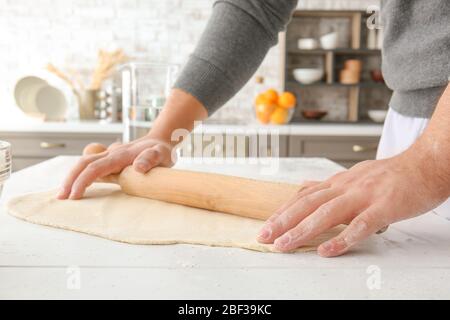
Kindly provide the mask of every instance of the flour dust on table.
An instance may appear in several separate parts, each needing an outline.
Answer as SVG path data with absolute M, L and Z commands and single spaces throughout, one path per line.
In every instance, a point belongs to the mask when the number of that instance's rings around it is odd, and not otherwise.
M 89 188 L 84 199 L 77 201 L 68 200 L 64 201 L 56 199 L 57 190 L 52 191 L 28 194 L 16 197 L 10 200 L 6 206 L 9 214 L 23 220 L 36 224 L 78 232 L 96 236 L 115 241 L 132 244 L 145 245 L 191 244 L 224 247 L 234 247 L 263 252 L 276 252 L 272 245 L 259 244 L 256 240 L 257 235 L 264 223 L 263 221 L 216 212 L 126 195 L 115 185 L 98 183 Z M 319 244 L 342 232 L 342 227 L 337 227 L 320 236 L 298 251 L 303 252 L 315 250 Z

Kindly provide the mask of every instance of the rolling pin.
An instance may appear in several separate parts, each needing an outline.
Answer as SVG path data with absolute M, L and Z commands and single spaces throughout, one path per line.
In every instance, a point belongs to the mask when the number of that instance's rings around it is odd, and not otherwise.
M 271 215 L 300 190 L 299 185 L 256 180 L 224 175 L 156 167 L 146 174 L 139 173 L 129 166 L 119 175 L 107 177 L 103 182 L 117 183 L 125 193 L 129 195 L 163 201 L 198 208 L 262 220 L 267 220 Z
M 299 185 L 263 181 L 216 174 L 164 168 L 159 167 L 153 169 L 147 174 L 138 173 L 132 167 L 128 167 L 120 174 L 103 178 L 99 182 L 115 183 L 119 185 L 124 193 L 129 195 L 163 201 L 198 208 L 262 220 L 267 220 L 278 209 L 301 189 Z M 93 154 L 103 152 L 107 147 L 96 144 L 92 144 L 86 147 L 84 154 Z

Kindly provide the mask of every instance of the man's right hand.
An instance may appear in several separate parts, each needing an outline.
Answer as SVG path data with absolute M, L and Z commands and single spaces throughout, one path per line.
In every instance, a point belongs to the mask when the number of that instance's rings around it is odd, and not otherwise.
M 136 171 L 146 173 L 156 166 L 172 167 L 176 158 L 172 156 L 173 145 L 160 140 L 151 138 L 147 136 L 143 138 L 127 144 L 114 144 L 102 153 L 90 155 L 84 155 L 72 169 L 66 178 L 60 191 L 57 197 L 61 200 L 69 199 L 73 200 L 77 200 L 82 198 L 87 188 L 98 179 L 103 178 L 112 174 L 117 174 L 127 167 L 133 165 Z

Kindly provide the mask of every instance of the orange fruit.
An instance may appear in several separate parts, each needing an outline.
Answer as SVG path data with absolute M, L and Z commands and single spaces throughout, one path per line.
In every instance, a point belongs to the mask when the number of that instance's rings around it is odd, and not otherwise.
M 264 94 L 259 94 L 255 100 L 255 106 L 263 105 L 264 104 L 268 103 Z
M 267 101 L 273 103 L 277 103 L 278 101 L 278 95 L 277 91 L 273 89 L 268 89 L 264 94 Z
M 270 118 L 271 123 L 279 125 L 287 124 L 289 116 L 289 112 L 287 109 L 280 107 L 279 107 L 275 109 Z
M 279 96 L 278 101 L 278 106 L 281 107 L 288 109 L 294 108 L 297 102 L 295 95 L 289 92 L 284 92 L 283 94 Z
M 256 106 L 256 115 L 259 121 L 264 124 L 268 124 L 270 122 L 272 113 L 273 113 L 276 108 L 276 106 L 272 104 L 266 104 L 261 104 Z
M 261 124 L 268 124 L 270 122 L 271 116 L 266 114 L 261 113 L 257 113 L 257 118 Z

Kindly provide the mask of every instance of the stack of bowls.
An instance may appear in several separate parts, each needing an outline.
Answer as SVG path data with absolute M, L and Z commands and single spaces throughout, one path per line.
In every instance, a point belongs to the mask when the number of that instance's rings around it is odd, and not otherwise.
M 2 192 L 3 186 L 6 181 L 10 176 L 11 172 L 11 149 L 10 144 L 6 142 L 0 141 L 0 197 Z

